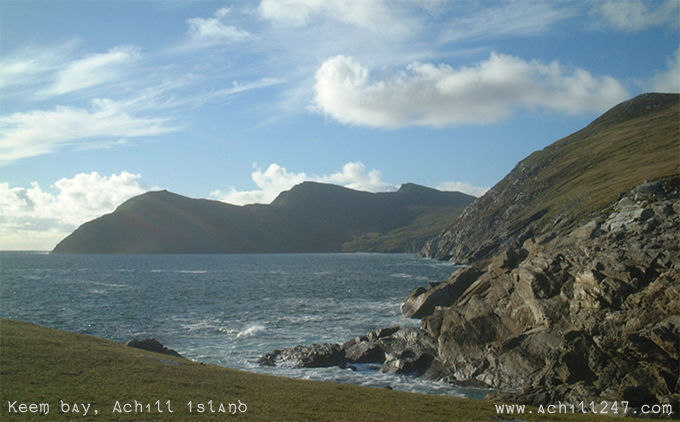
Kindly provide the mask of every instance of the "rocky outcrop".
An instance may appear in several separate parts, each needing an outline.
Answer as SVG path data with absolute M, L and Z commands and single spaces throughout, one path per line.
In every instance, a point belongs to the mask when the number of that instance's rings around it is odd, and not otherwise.
M 505 249 L 502 253 L 458 271 L 445 283 L 414 291 L 403 307 L 410 315 L 422 317 L 422 329 L 437 341 L 436 358 L 448 379 L 455 382 L 483 384 L 506 393 L 495 393 L 495 397 L 523 401 L 538 405 L 560 401 L 630 400 L 644 396 L 647 403 L 678 403 L 680 396 L 678 357 L 680 350 L 680 178 L 674 177 L 643 183 L 615 202 L 604 212 L 561 236 L 530 237 Z M 467 274 L 476 274 L 471 283 Z
M 184 357 L 176 351 L 165 346 L 157 340 L 153 338 L 149 337 L 150 338 L 138 339 L 133 339 L 126 342 L 125 345 L 127 346 L 145 350 L 168 355 L 179 357 Z
M 422 375 L 431 367 L 435 359 L 436 345 L 434 339 L 421 329 L 409 327 L 394 327 L 379 329 L 365 335 L 354 338 L 342 344 L 336 343 L 317 344 L 309 346 L 300 345 L 290 348 L 272 351 L 261 357 L 258 361 L 261 365 L 269 366 L 286 365 L 303 368 L 324 367 L 338 366 L 344 368 L 353 368 L 353 364 L 360 363 L 373 363 L 381 365 L 381 371 L 387 373 L 400 373 Z
M 414 290 L 401 307 L 405 316 L 421 319 L 421 329 L 412 334 L 419 352 L 396 341 L 397 348 L 390 351 L 387 340 L 405 329 L 394 330 L 388 334 L 362 337 L 338 346 L 344 352 L 344 363 L 377 360 L 385 371 L 395 368 L 460 384 L 492 387 L 492 397 L 538 405 L 627 399 L 632 407 L 659 402 L 678 405 L 680 398 L 680 173 L 678 155 L 680 148 L 680 94 L 644 94 L 613 108 L 585 128 L 523 159 L 504 179 L 469 206 L 446 230 L 426 245 L 422 255 L 469 264 L 452 275 L 449 280 Z
M 680 147 L 680 126 L 677 121 L 680 110 L 680 94 L 643 94 L 613 108 L 581 130 L 552 144 L 520 161 L 512 171 L 484 195 L 474 202 L 440 234 L 426 243 L 420 254 L 427 257 L 467 264 L 490 258 L 531 237 L 563 235 L 590 220 L 592 215 L 599 212 L 617 199 L 620 192 L 625 192 L 647 180 L 678 174 L 678 151 Z

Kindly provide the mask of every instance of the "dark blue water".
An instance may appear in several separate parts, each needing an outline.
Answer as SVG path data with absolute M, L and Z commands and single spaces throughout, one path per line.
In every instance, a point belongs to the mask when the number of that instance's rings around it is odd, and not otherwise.
M 403 318 L 399 311 L 400 303 L 415 287 L 446 279 L 455 268 L 450 264 L 399 254 L 288 254 L 266 255 L 53 255 L 25 252 L 0 252 L 0 316 L 121 341 L 140 336 L 152 336 L 191 359 L 237 368 L 286 376 L 347 382 L 366 385 L 387 385 L 404 390 L 443 394 L 476 395 L 473 391 L 457 389 L 447 384 L 417 380 L 411 377 L 382 374 L 374 371 L 353 371 L 336 368 L 313 369 L 263 368 L 255 363 L 258 357 L 273 349 L 303 344 L 344 341 L 377 328 L 398 325 L 417 325 L 418 321 Z

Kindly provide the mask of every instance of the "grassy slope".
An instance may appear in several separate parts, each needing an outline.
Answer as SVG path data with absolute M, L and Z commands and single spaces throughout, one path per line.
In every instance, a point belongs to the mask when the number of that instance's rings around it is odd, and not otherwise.
M 467 204 L 454 206 L 424 209 L 421 214 L 409 224 L 390 231 L 386 233 L 370 233 L 359 236 L 343 244 L 343 251 L 348 252 L 393 252 L 416 251 L 420 249 L 427 240 L 437 235 L 456 217 L 460 214 Z
M 537 181 L 546 194 L 538 199 L 528 211 L 529 215 L 542 209 L 549 209 L 546 219 L 553 217 L 561 210 L 569 210 L 577 216 L 583 216 L 602 209 L 618 198 L 619 193 L 628 191 L 645 180 L 674 175 L 680 173 L 680 141 L 677 96 L 673 105 L 658 113 L 647 114 L 624 121 L 606 121 L 599 123 L 606 128 L 600 129 L 596 124 L 558 142 L 543 150 L 531 155 L 523 162 L 530 167 L 537 161 L 550 162 Z
M 244 402 L 248 405 L 247 413 L 237 416 L 242 419 L 275 421 L 290 420 L 388 420 L 392 421 L 439 420 L 497 420 L 492 402 L 408 393 L 376 388 L 289 379 L 244 372 L 212 365 L 207 365 L 130 348 L 108 340 L 41 327 L 32 324 L 2 319 L 0 323 L 0 388 L 0 420 L 69 420 L 226 420 L 230 415 L 188 413 L 186 402 Z M 112 414 L 116 399 L 122 403 L 134 400 L 146 403 L 171 400 L 173 413 Z M 29 403 L 48 402 L 50 406 L 50 415 L 8 414 L 8 400 Z M 92 403 L 88 417 L 59 414 L 59 401 Z M 605 417 L 569 417 L 526 415 L 525 420 L 601 420 Z M 98 409 L 98 416 L 91 415 Z
M 529 224 L 535 224 L 533 235 L 564 232 L 602 212 L 622 194 L 645 181 L 680 174 L 680 94 L 644 94 L 616 106 L 583 129 L 533 153 L 523 160 L 500 182 L 471 205 L 469 212 L 449 225 L 442 249 L 433 253 L 445 258 L 453 253 L 453 259 L 460 262 L 488 257 L 500 251 L 522 233 Z M 467 248 L 458 247 L 464 241 Z

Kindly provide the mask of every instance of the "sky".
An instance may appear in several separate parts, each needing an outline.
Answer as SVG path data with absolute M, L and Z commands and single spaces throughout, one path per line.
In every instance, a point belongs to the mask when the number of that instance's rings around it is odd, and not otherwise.
M 630 1 L 300 0 L 207 1 L 172 0 L 120 1 L 0 1 L 0 250 L 49 250 L 82 223 L 109 212 L 129 198 L 149 190 L 166 189 L 185 196 L 220 200 L 234 204 L 269 203 L 278 193 L 308 179 L 368 191 L 391 191 L 408 182 L 479 196 L 503 178 L 522 158 L 587 125 L 610 107 L 644 92 L 680 92 L 680 0 Z

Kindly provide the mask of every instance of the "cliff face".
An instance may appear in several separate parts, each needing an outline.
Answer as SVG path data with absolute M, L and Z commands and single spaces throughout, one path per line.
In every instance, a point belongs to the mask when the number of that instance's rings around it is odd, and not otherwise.
M 496 394 L 496 398 L 513 398 L 538 405 L 560 401 L 627 400 L 633 403 L 679 402 L 680 392 L 678 359 L 680 351 L 680 179 L 675 177 L 642 184 L 614 203 L 609 211 L 577 227 L 567 235 L 544 241 L 529 239 L 495 257 L 458 270 L 447 282 L 429 289 L 416 291 L 406 300 L 403 309 L 408 316 L 422 316 L 422 326 L 437 342 L 437 358 L 448 379 L 456 382 L 484 385 L 507 391 L 522 391 L 518 394 Z
M 438 344 L 433 361 L 441 368 L 441 376 L 458 383 L 489 386 L 501 390 L 491 396 L 542 405 L 549 403 L 612 400 L 629 400 L 631 408 L 651 403 L 680 403 L 680 241 L 680 147 L 678 95 L 647 94 L 617 106 L 584 129 L 526 158 L 496 186 L 468 207 L 452 225 L 424 248 L 424 255 L 469 263 L 444 283 L 414 290 L 401 307 L 406 316 L 422 319 L 421 327 Z
M 619 196 L 645 180 L 677 174 L 680 162 L 679 94 L 644 94 L 613 108 L 585 128 L 531 155 L 522 161 L 500 182 L 472 204 L 440 235 L 426 243 L 420 255 L 464 264 L 491 257 L 513 244 L 520 243 L 533 236 L 555 236 L 566 232 L 612 203 Z

